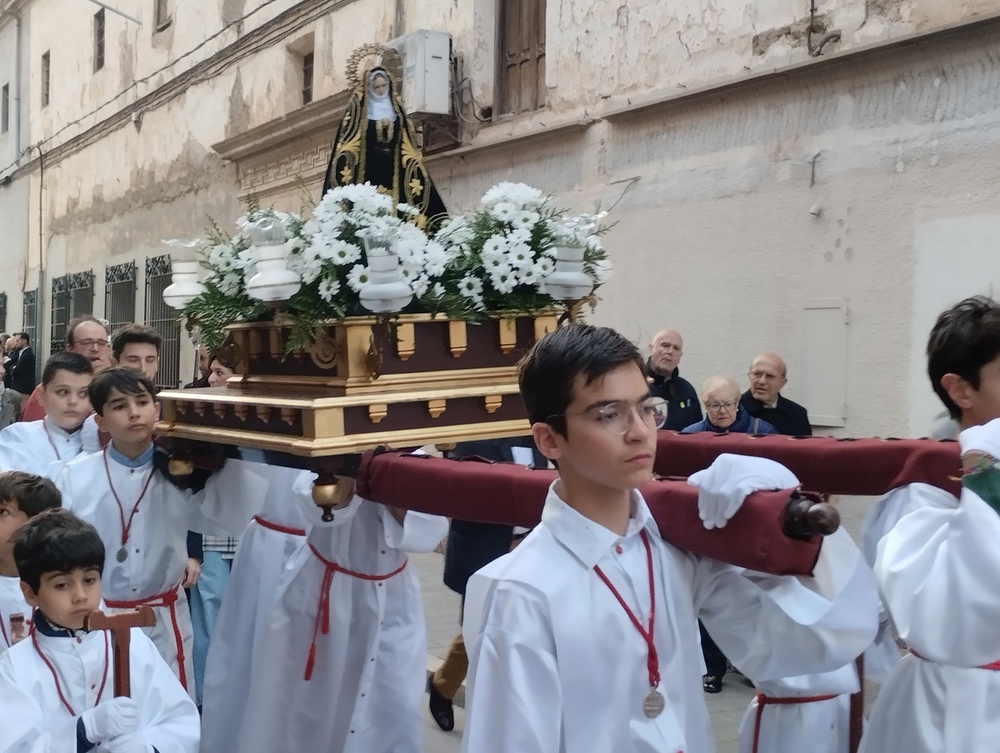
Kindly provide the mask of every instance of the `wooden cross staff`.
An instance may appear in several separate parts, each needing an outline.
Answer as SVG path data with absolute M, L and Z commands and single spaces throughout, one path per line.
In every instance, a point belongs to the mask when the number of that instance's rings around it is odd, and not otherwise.
M 111 634 L 113 647 L 114 667 L 114 697 L 130 697 L 130 645 L 131 627 L 153 627 L 157 621 L 150 606 L 142 605 L 136 609 L 108 615 L 100 611 L 94 611 L 85 618 L 84 625 L 85 630 L 108 630 Z

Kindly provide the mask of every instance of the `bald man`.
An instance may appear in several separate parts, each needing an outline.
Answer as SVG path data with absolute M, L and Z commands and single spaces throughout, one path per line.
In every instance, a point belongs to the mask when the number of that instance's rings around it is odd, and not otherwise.
M 678 367 L 683 351 L 683 338 L 676 330 L 664 329 L 657 333 L 650 342 L 646 370 L 651 394 L 666 399 L 668 403 L 668 413 L 664 429 L 679 431 L 702 419 L 697 391 L 688 381 L 680 377 Z
M 782 358 L 772 351 L 759 354 L 752 362 L 748 374 L 750 388 L 742 395 L 741 405 L 752 417 L 761 419 L 771 424 L 782 434 L 797 436 L 812 435 L 812 430 L 807 411 L 804 407 L 780 395 L 781 390 L 787 382 L 787 368 Z

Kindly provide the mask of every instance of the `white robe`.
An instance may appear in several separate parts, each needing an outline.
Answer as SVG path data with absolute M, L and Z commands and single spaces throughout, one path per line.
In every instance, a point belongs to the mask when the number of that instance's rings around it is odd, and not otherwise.
M 251 685 L 259 641 L 266 635 L 267 620 L 277 595 L 285 567 L 306 542 L 305 532 L 310 524 L 298 503 L 291 499 L 291 490 L 301 470 L 270 467 L 267 474 L 269 487 L 259 516 L 265 521 L 284 528 L 303 531 L 299 535 L 269 528 L 253 519 L 241 536 L 213 636 L 210 642 L 206 665 L 203 695 L 203 748 L 207 751 L 224 751 L 231 747 L 240 730 Z
M 65 463 L 78 456 L 82 450 L 84 435 L 84 428 L 70 434 L 56 425 L 47 417 L 36 421 L 15 423 L 0 431 L 0 471 L 18 470 L 55 479 Z
M 758 691 L 769 698 L 803 698 L 834 695 L 832 699 L 792 704 L 770 704 L 765 706 L 760 716 L 757 753 L 848 753 L 850 736 L 850 694 L 857 692 L 859 688 L 857 673 L 852 663 L 832 672 L 786 678 L 758 683 Z M 744 714 L 738 733 L 738 753 L 752 753 L 759 701 L 755 695 Z
M 709 752 L 715 747 L 700 680 L 704 672 L 696 621 L 700 616 L 726 656 L 757 682 L 836 669 L 860 654 L 876 634 L 878 602 L 875 580 L 845 531 L 825 538 L 813 577 L 780 577 L 751 572 L 683 552 L 663 542 L 639 492 L 633 492 L 633 515 L 626 535 L 621 538 L 572 509 L 550 488 L 540 524 L 513 552 L 489 564 L 469 579 L 463 631 L 470 658 L 469 690 L 462 750 L 471 753 L 576 753 L 627 750 L 631 753 Z M 639 531 L 645 530 L 653 553 L 656 606 L 654 635 L 666 708 L 652 720 L 643 715 L 643 699 L 649 691 L 646 644 L 611 592 L 592 570 L 598 563 L 636 615 L 649 615 L 650 602 L 645 549 Z
M 20 577 L 0 576 L 0 654 L 19 641 L 12 633 L 12 616 L 19 615 L 23 618 L 24 631 L 20 641 L 26 637 L 32 621 L 32 608 L 25 602 L 20 585 Z
M 152 462 L 132 469 L 118 463 L 108 454 L 108 467 L 114 487 L 122 504 L 120 509 L 109 485 L 104 463 L 105 453 L 100 452 L 76 458 L 64 467 L 57 480 L 66 507 L 96 527 L 106 547 L 106 558 L 102 581 L 102 595 L 113 607 L 115 602 L 137 602 L 164 594 L 177 594 L 173 607 L 152 603 L 157 622 L 155 626 L 143 629 L 156 645 L 169 666 L 181 677 L 176 636 L 180 636 L 184 657 L 183 677 L 189 690 L 194 693 L 193 652 L 193 632 L 185 592 L 179 587 L 187 560 L 186 534 L 189 530 L 218 535 L 237 534 L 259 508 L 266 485 L 252 464 L 232 461 L 211 476 L 203 491 L 196 494 L 178 489 L 155 471 L 145 496 L 138 508 L 129 531 L 126 560 L 118 563 L 117 554 L 122 547 L 122 507 L 126 522 L 152 468 Z
M 920 656 L 904 656 L 885 683 L 873 708 L 860 749 L 865 753 L 994 753 L 1000 745 L 1000 719 L 995 710 L 1000 704 L 1000 671 L 977 668 L 1000 660 L 1000 596 L 997 589 L 1000 566 L 1000 516 L 969 489 L 963 489 L 960 500 L 937 488 L 919 483 L 897 489 L 874 504 L 863 528 L 866 548 L 876 550 L 875 570 L 886 604 L 901 638 Z
M 336 571 L 323 591 L 326 567 L 308 545 L 294 554 L 286 569 L 263 641 L 259 643 L 243 727 L 230 749 L 246 753 L 273 753 L 277 751 L 337 751 L 341 753 L 416 753 L 422 748 L 422 703 L 426 679 L 426 635 L 417 574 L 408 565 L 387 580 L 366 580 Z M 333 522 L 321 522 L 319 511 L 307 496 L 311 473 L 300 479 L 297 496 L 313 523 L 307 541 L 325 558 L 353 572 L 387 576 L 406 562 L 405 551 L 432 551 L 447 533 L 447 519 L 409 511 L 401 527 L 387 507 L 356 497 L 345 510 L 337 511 Z M 329 595 L 329 633 L 315 632 L 321 595 Z M 315 645 L 315 663 L 310 681 L 303 679 L 311 645 Z
M 38 654 L 31 640 L 25 640 L 0 655 L 0 695 L 4 717 L 0 725 L 0 751 L 7 753 L 77 753 L 77 717 L 72 716 L 60 700 L 52 673 Z M 197 753 L 199 746 L 199 721 L 197 709 L 147 637 L 133 628 L 130 645 L 130 671 L 132 696 L 139 704 L 140 728 L 147 741 L 161 753 Z M 94 706 L 102 680 L 105 685 L 101 701 L 113 699 L 113 653 L 105 650 L 110 643 L 110 633 L 95 631 L 80 638 L 37 635 L 39 647 L 59 677 L 59 687 L 76 715 Z

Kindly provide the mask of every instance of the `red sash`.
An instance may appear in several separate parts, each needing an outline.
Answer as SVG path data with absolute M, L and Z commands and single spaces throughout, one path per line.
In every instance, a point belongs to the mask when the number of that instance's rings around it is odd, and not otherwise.
M 176 647 L 178 663 L 178 677 L 183 687 L 188 690 L 185 666 L 185 657 L 182 638 L 179 628 L 175 606 L 179 596 L 180 585 L 166 592 L 142 599 L 117 601 L 109 599 L 105 599 L 106 606 L 113 609 L 133 609 L 142 605 L 153 607 L 165 607 L 169 610 Z
M 791 705 L 811 703 L 831 700 L 837 697 L 837 694 L 799 697 L 770 697 L 757 692 L 756 699 L 758 704 L 755 717 L 753 734 L 752 753 L 758 753 L 759 736 L 762 716 L 765 706 L 770 705 Z

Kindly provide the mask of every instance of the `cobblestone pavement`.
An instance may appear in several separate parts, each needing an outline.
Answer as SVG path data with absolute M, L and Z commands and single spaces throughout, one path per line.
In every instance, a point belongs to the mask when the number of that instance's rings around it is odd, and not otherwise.
M 444 586 L 441 580 L 443 557 L 440 553 L 410 555 L 410 562 L 415 566 L 420 578 L 428 637 L 428 670 L 432 670 L 439 665 L 458 629 L 460 597 Z M 730 673 L 725 677 L 723 693 L 705 696 L 715 736 L 717 753 L 736 753 L 736 738 L 740 720 L 753 694 L 753 690 L 740 675 Z M 456 728 L 450 733 L 444 733 L 435 725 L 425 707 L 425 753 L 457 753 L 460 748 L 461 733 L 464 721 L 462 707 L 456 707 Z M 841 498 L 839 503 L 844 527 L 856 539 L 861 520 L 870 501 L 866 498 Z M 457 702 L 464 703 L 464 694 L 460 693 Z

